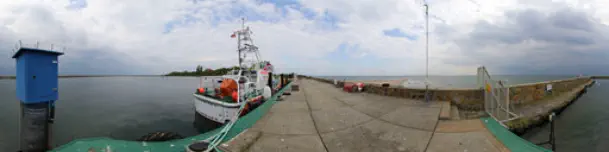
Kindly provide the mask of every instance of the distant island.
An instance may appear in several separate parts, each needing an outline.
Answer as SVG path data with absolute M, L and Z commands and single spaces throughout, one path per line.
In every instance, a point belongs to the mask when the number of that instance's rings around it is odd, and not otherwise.
M 200 65 L 198 65 L 195 70 L 196 71 L 175 71 L 165 75 L 166 76 L 218 76 L 226 74 L 230 71 L 234 69 L 238 69 L 238 67 L 237 66 L 226 68 L 219 68 L 214 70 L 208 68 L 204 70 L 202 66 Z
M 0 76 L 0 79 L 15 79 L 15 76 Z

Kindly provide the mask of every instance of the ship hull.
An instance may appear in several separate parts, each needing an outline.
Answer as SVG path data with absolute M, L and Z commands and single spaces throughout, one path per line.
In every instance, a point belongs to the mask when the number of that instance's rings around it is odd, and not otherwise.
M 240 107 L 239 103 L 229 103 L 218 100 L 213 98 L 198 94 L 194 94 L 195 98 L 194 101 L 195 109 L 196 113 L 204 117 L 217 123 L 223 124 L 231 120 L 237 113 Z

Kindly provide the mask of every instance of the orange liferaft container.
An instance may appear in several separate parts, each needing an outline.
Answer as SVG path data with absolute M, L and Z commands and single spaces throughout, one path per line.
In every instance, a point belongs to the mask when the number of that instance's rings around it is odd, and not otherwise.
M 221 84 L 220 89 L 221 96 L 232 96 L 234 91 L 238 90 L 237 89 L 237 85 L 236 81 L 235 81 L 231 79 L 224 79 Z

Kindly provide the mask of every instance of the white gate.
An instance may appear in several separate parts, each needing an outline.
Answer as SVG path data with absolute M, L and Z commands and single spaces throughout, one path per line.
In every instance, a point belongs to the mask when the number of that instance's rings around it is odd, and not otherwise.
M 497 81 L 493 80 L 484 66 L 478 68 L 477 74 L 479 87 L 484 90 L 484 104 L 485 112 L 506 127 L 503 123 L 507 121 L 513 120 L 519 117 L 519 115 L 515 114 L 509 98 L 509 88 L 505 86 L 503 81 Z

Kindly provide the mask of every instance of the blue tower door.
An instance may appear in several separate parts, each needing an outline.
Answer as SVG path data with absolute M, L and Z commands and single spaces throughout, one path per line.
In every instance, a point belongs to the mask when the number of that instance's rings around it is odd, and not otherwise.
M 30 79 L 33 79 L 35 92 L 37 93 L 36 95 L 38 99 L 57 99 L 57 63 L 57 59 L 55 56 L 55 58 L 51 60 L 41 61 L 43 63 L 37 64 L 40 66 L 39 69 L 34 72 Z

